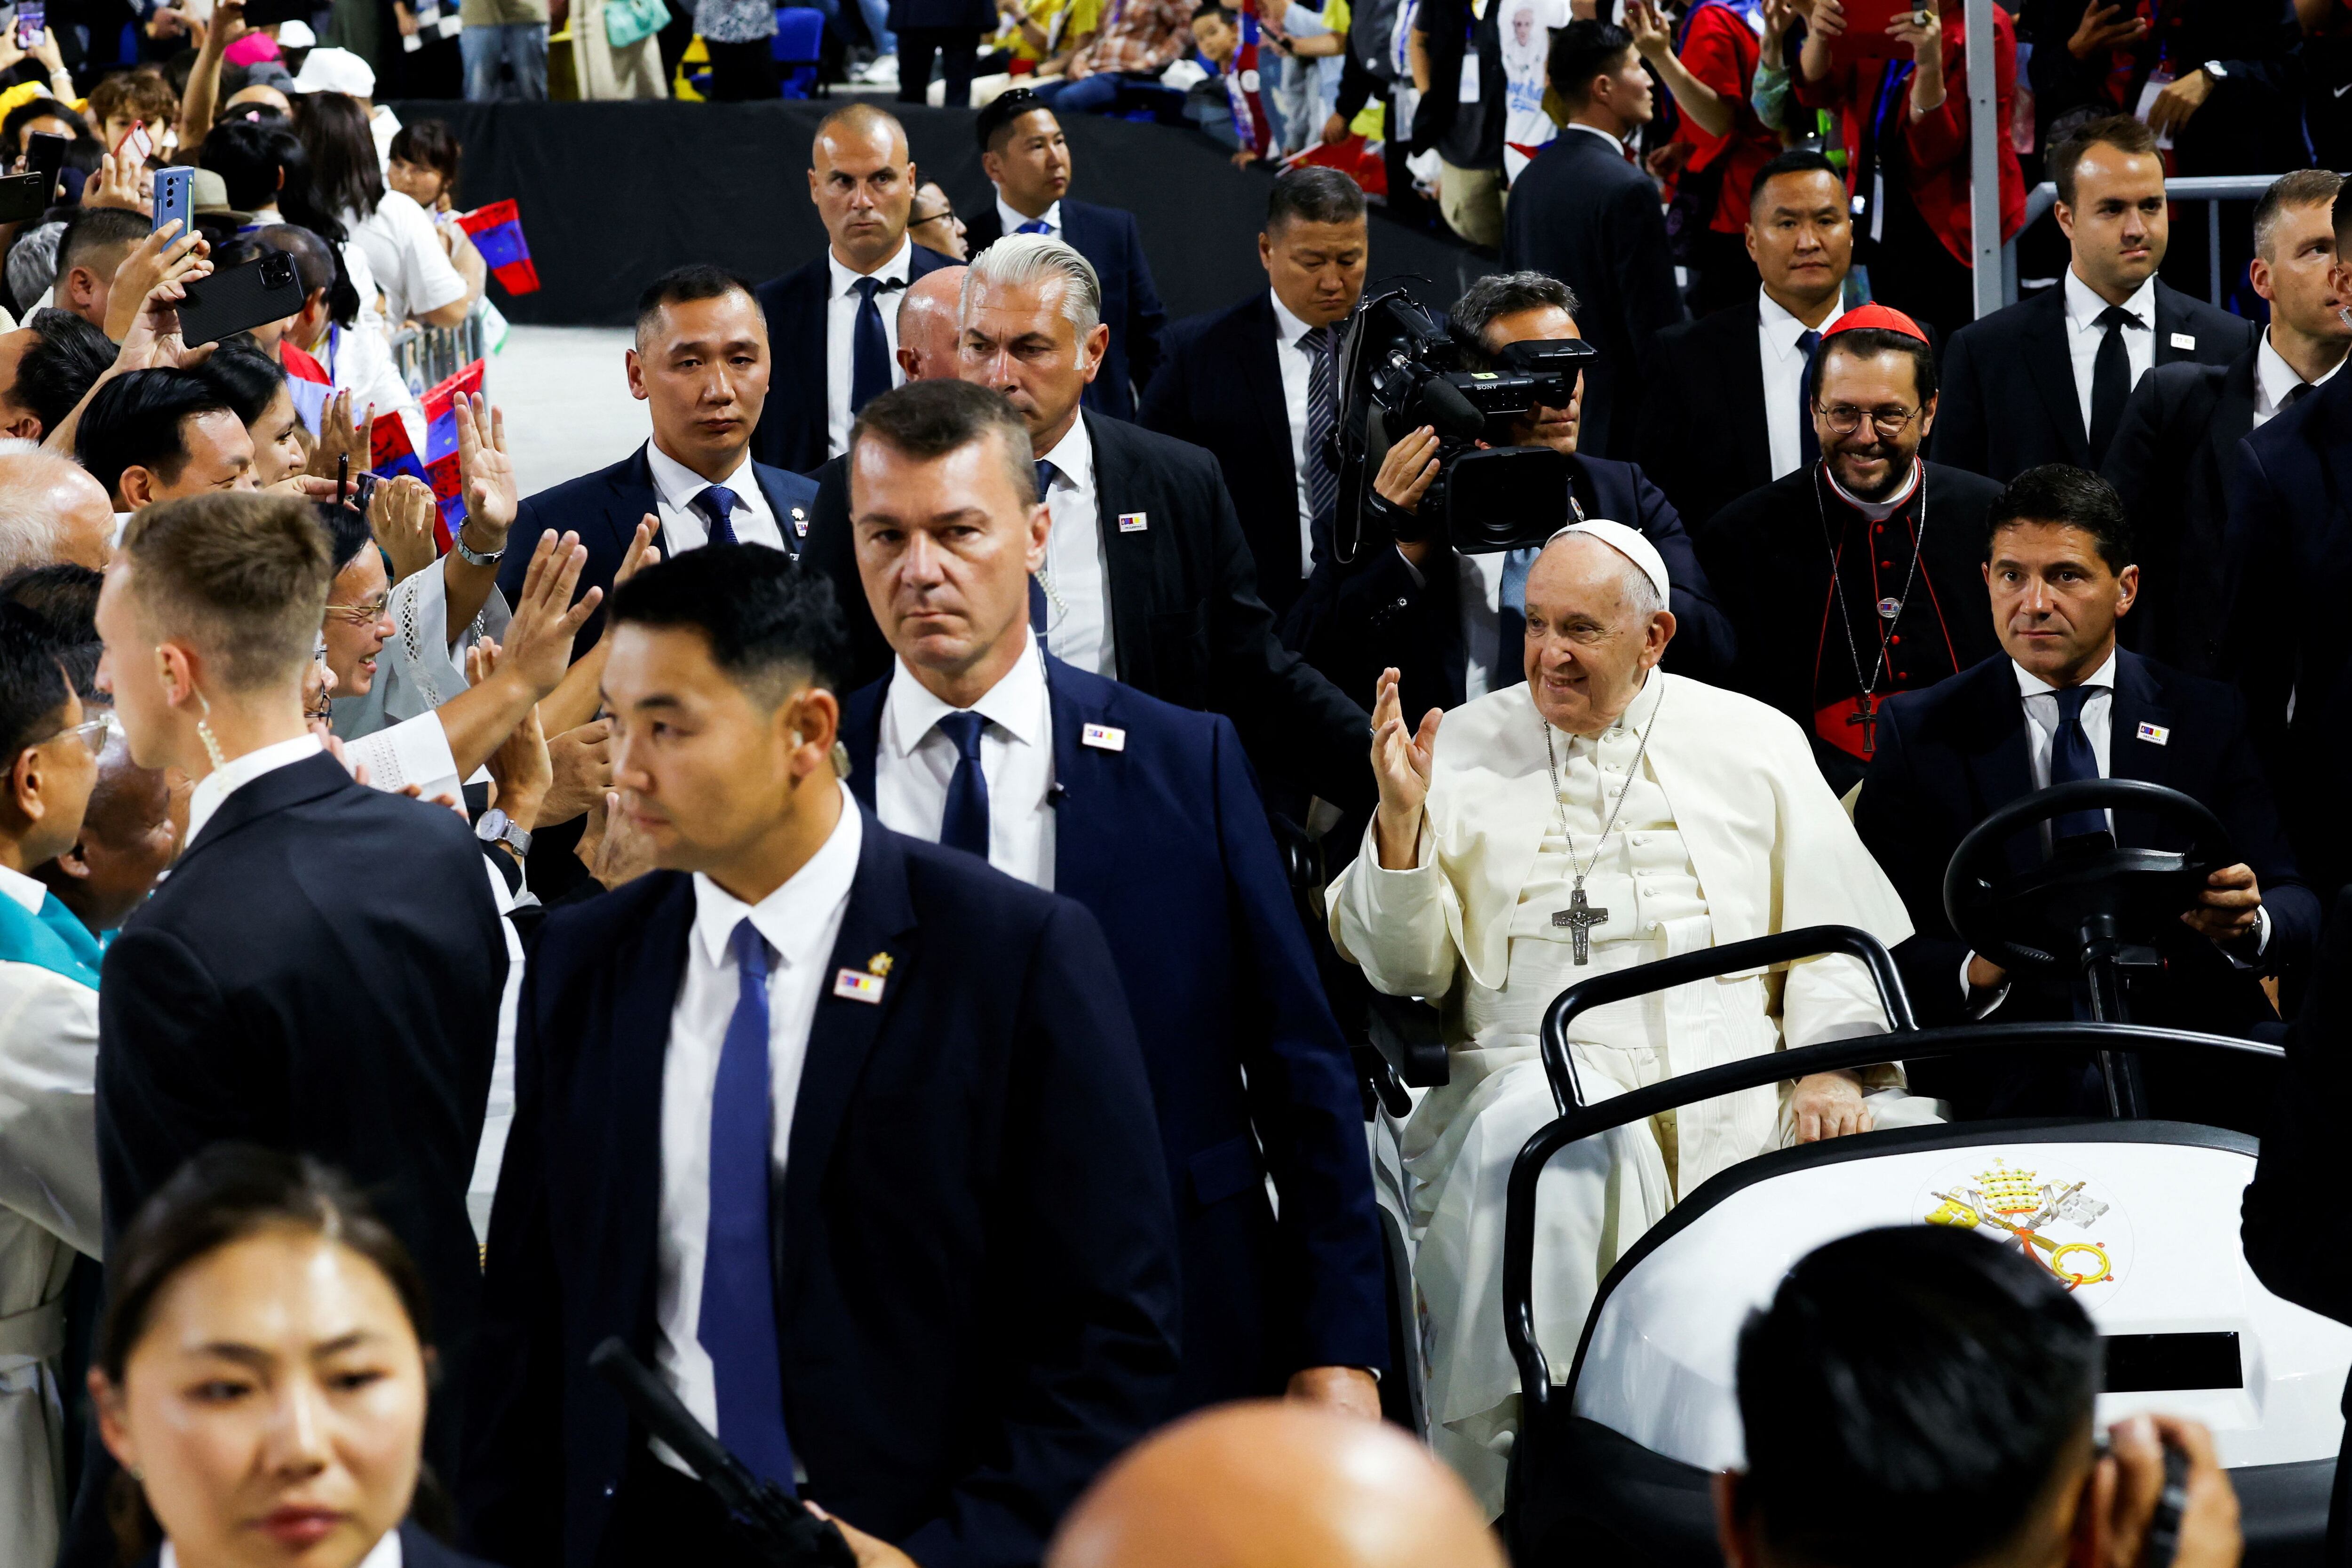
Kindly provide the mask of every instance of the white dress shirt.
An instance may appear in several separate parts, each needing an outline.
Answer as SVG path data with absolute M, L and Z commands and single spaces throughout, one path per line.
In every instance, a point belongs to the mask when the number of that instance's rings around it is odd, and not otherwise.
M 236 758 L 211 772 L 194 784 L 189 800 L 187 827 L 182 844 L 193 847 L 212 816 L 236 790 L 268 773 L 301 762 L 322 750 L 320 740 L 307 731 L 298 737 L 267 745 Z
M 996 210 L 1000 219 L 1000 233 L 1004 236 L 1013 236 L 1024 224 L 1042 221 L 1045 225 L 1047 237 L 1059 239 L 1064 236 L 1059 200 L 1055 201 L 1037 219 L 1033 219 L 1016 210 L 1004 201 L 1000 190 L 995 198 Z
M 2050 788 L 2055 736 L 2062 721 L 2059 689 L 2012 661 L 2012 668 L 2026 718 L 2030 771 L 2035 791 Z M 2105 661 L 2081 684 L 2090 689 L 2079 718 L 2094 753 L 2100 779 L 2114 777 L 2111 764 L 2114 694 L 2118 656 L 2113 649 Z M 2256 953 L 2267 947 L 2270 927 L 2267 909 L 2257 911 Z M 1961 988 L 1964 995 L 1973 994 L 1966 976 L 1972 952 L 1961 961 Z M 1989 1014 L 2009 992 L 2005 983 L 1978 1016 Z M 2223 954 L 2238 968 L 2252 967 L 2224 948 Z M 2040 829 L 2046 851 L 2050 826 L 2045 823 Z M 2104 813 L 2113 831 L 2113 813 Z
M 731 944 L 733 931 L 747 915 L 772 952 L 767 985 L 774 1190 L 781 1191 L 798 1089 L 816 1007 L 832 978 L 825 969 L 845 913 L 862 846 L 862 815 L 844 784 L 837 826 L 809 860 L 756 906 L 747 906 L 699 872 L 693 878 L 696 904 L 683 978 L 673 1010 L 663 1068 L 656 1289 L 656 1370 L 692 1415 L 715 1432 L 718 1421 L 713 1365 L 698 1336 L 710 1212 L 709 1148 L 715 1082 L 725 1037 L 739 1001 L 739 968 Z M 686 1468 L 657 1443 L 655 1452 L 681 1469 Z
M 903 286 L 910 279 L 912 241 L 903 237 L 898 251 L 870 274 L 859 274 L 842 263 L 828 247 L 826 257 L 830 283 L 826 318 L 826 393 L 828 456 L 845 453 L 855 416 L 851 406 L 854 372 L 854 332 L 861 300 L 855 285 L 867 276 Z M 903 371 L 897 362 L 898 291 L 877 291 L 876 301 L 881 319 L 890 362 L 889 387 L 903 384 Z
M 1055 816 L 1051 803 L 1054 766 L 1051 702 L 1042 658 L 1033 633 L 1025 637 L 1023 655 L 999 681 L 970 707 L 987 721 L 981 738 L 981 766 L 990 802 L 989 862 L 998 869 L 1050 892 L 1055 885 Z M 876 814 L 887 827 L 935 843 L 940 837 L 950 784 L 960 759 L 954 742 L 936 726 L 940 718 L 958 710 L 924 688 L 902 659 L 890 684 L 882 714 L 875 784 Z
M 358 1564 L 356 1568 L 403 1568 L 404 1555 L 397 1527 L 386 1531 Z M 176 1554 L 173 1545 L 167 1539 L 161 1547 L 158 1561 L 158 1568 L 178 1568 Z
M 1043 581 L 1046 591 L 1048 647 L 1055 658 L 1113 679 L 1118 679 L 1091 444 L 1085 416 L 1081 413 L 1057 444 L 1040 457 L 1055 464 L 1055 474 L 1045 498 L 1052 518 Z
M 1801 437 L 1799 406 L 1807 360 L 1798 342 L 1808 329 L 1826 334 L 1845 312 L 1841 296 L 1818 329 L 1810 329 L 1759 288 L 1759 339 L 1771 475 L 1776 481 L 1801 467 Z
M 2072 371 L 2084 432 L 2092 429 L 2095 359 L 2106 332 L 2097 321 L 2108 305 L 2069 267 L 2063 277 L 2065 317 Z M 2139 327 L 2125 326 L 2122 335 L 2127 358 L 2130 388 L 2134 388 L 2154 363 L 2156 350 L 2156 278 L 2152 275 L 2122 306 L 2139 319 Z
M 709 542 L 711 523 L 690 503 L 713 483 L 666 454 L 656 442 L 648 442 L 646 452 L 657 499 L 657 512 L 664 530 L 665 560 Z M 735 470 L 721 483 L 737 496 L 737 504 L 730 517 L 738 541 L 782 549 L 797 548 L 798 539 L 787 547 L 780 524 L 760 486 L 748 448 Z
M 1598 138 L 1608 143 L 1619 157 L 1632 161 L 1628 156 L 1628 145 L 1622 139 L 1596 126 L 1575 121 L 1571 121 L 1561 130 L 1575 130 Z
M 1311 327 L 1286 309 L 1277 293 L 1268 290 L 1276 321 L 1277 363 L 1281 378 L 1293 465 L 1301 542 L 1299 555 L 1301 577 L 1311 574 L 1315 551 L 1312 527 L 1313 507 L 1307 475 L 1307 442 L 1309 434 L 1312 356 L 1300 342 Z
M 2278 353 L 2273 344 L 2270 330 L 2266 328 L 2261 338 L 2256 359 L 2253 427 L 2259 429 L 2284 409 L 2287 397 L 2304 383 L 2299 374 Z M 2343 367 L 2342 359 L 2310 384 L 2315 387 L 2325 384 Z

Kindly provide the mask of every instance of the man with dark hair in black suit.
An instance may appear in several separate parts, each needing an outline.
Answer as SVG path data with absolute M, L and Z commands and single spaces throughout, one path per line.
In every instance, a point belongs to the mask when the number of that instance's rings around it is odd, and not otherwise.
M 1754 300 L 1661 331 L 1647 353 L 1636 461 L 1662 488 L 1689 527 L 1700 528 L 1727 504 L 1810 463 L 1819 455 L 1811 421 L 1811 372 L 1822 337 L 1843 312 L 1843 288 L 1853 261 L 1853 232 L 1843 175 L 1824 156 L 1810 150 L 1791 150 L 1763 165 L 1753 182 L 1745 245 L 1762 279 Z
M 2228 483 L 2242 439 L 2335 375 L 2343 364 L 2352 331 L 2342 320 L 2332 209 L 2342 178 L 2325 169 L 2304 169 L 2276 180 L 2254 209 L 2251 286 L 2271 305 L 2271 320 L 2256 342 L 2225 366 L 2189 361 L 2157 366 L 2139 381 L 2126 409 L 2102 472 L 2121 497 L 2132 523 L 2144 578 L 2137 611 L 2125 626 L 2126 646 L 2195 675 L 2218 673 L 2228 610 L 2238 587 L 2236 563 L 2228 536 Z
M 777 362 L 792 368 L 775 382 L 758 419 L 753 448 L 761 462 L 805 474 L 845 449 L 848 428 L 864 403 L 902 380 L 895 365 L 897 289 L 952 259 L 914 243 L 906 233 L 919 179 L 900 121 L 870 103 L 852 102 L 835 110 L 820 122 L 813 141 L 810 193 L 829 239 L 826 252 L 756 290 Z
M 1875 713 L 1893 692 L 1926 688 L 1974 664 L 1996 649 L 1979 565 L 1982 518 L 2000 489 L 1983 478 L 1919 458 L 1938 417 L 1935 357 L 1922 330 L 1904 314 L 1874 303 L 1843 313 L 1815 354 L 1813 426 L 1820 459 L 1727 506 L 1697 533 L 1698 552 L 1736 631 L 1739 658 L 1727 684 L 1780 710 L 1808 733 L 1825 778 L 1842 796 L 1861 781 L 1875 752 Z
M 532 495 L 520 502 L 517 538 L 531 540 L 549 528 L 577 532 L 590 552 L 584 584 L 609 591 L 643 521 L 655 523 L 654 545 L 667 558 L 710 542 L 757 542 L 797 555 L 805 540 L 814 482 L 753 458 L 753 431 L 769 402 L 775 363 L 760 304 L 747 282 L 714 267 L 688 265 L 656 279 L 639 298 L 635 345 L 625 354 L 631 395 L 646 404 L 653 429 L 648 442 L 618 464 Z M 513 599 L 529 558 L 507 552 L 500 568 L 500 587 Z M 599 623 L 592 623 L 586 641 L 593 644 Z
M 898 836 L 861 809 L 835 773 L 842 626 L 829 585 L 769 551 L 720 544 L 646 570 L 617 592 L 603 689 L 615 724 L 615 821 L 658 869 L 546 921 L 517 1010 L 517 1110 L 492 1218 L 483 1340 L 459 1493 L 465 1531 L 479 1551 L 509 1564 L 759 1563 L 719 1501 L 656 1446 L 586 1362 L 596 1344 L 618 1335 L 755 1475 L 825 1508 L 866 1561 L 942 1567 L 1036 1562 L 1055 1519 L 1099 1469 L 1164 1412 L 1177 1366 L 1178 1289 L 1171 1209 L 1147 1078 L 1116 970 L 1093 916 L 961 853 Z
M 1257 248 L 1270 285 L 1233 308 L 1181 321 L 1171 331 L 1165 365 L 1145 393 L 1139 420 L 1148 427 L 1209 449 L 1217 458 L 1257 568 L 1260 594 L 1278 617 L 1287 613 L 1308 576 L 1330 552 L 1338 481 L 1326 461 L 1324 439 L 1340 414 L 1337 347 L 1361 293 L 1369 260 L 1367 207 L 1362 191 L 1342 172 L 1310 165 L 1286 170 L 1274 182 Z
M 972 260 L 961 311 L 960 377 L 1003 392 L 1029 427 L 1043 497 L 1055 522 L 1034 578 L 1031 621 L 1053 656 L 1181 706 L 1210 709 L 1232 719 L 1260 774 L 1339 804 L 1368 804 L 1371 790 L 1363 758 L 1369 714 L 1277 641 L 1273 616 L 1256 593 L 1255 563 L 1213 458 L 1199 447 L 1080 408 L 1080 395 L 1106 343 L 1092 267 L 1073 247 L 1045 236 L 1011 236 Z M 862 604 L 844 464 L 828 465 L 814 510 L 806 563 L 832 579 L 850 615 L 849 684 L 879 679 L 892 659 L 889 645 Z
M 1641 359 L 1655 334 L 1685 318 L 1656 185 L 1631 158 L 1627 141 L 1654 117 L 1653 84 L 1628 32 L 1612 23 L 1585 18 L 1554 32 L 1546 68 L 1549 90 L 1571 113 L 1559 135 L 1521 172 L 1510 193 L 1502 257 L 1506 268 L 1539 271 L 1565 282 L 1581 303 L 1580 323 L 1599 354 L 1586 373 L 1581 445 L 1591 455 L 1633 459 L 1644 378 Z
M 1373 480 L 1358 561 L 1348 568 L 1325 559 L 1286 626 L 1286 638 L 1345 691 L 1374 695 L 1384 669 L 1396 668 L 1403 711 L 1445 709 L 1524 680 L 1525 584 L 1538 549 L 1467 555 L 1415 525 L 1419 504 L 1438 475 L 1437 437 L 1426 426 L 1403 434 L 1388 450 Z M 1570 496 L 1585 517 L 1618 521 L 1649 538 L 1666 563 L 1675 628 L 1665 659 L 1676 673 L 1727 683 L 1734 660 L 1734 634 L 1675 508 L 1638 466 L 1584 456 L 1580 449 L 1580 398 L 1572 392 L 1565 408 L 1542 407 L 1513 424 L 1494 445 L 1549 447 L 1568 458 Z M 1491 369 L 1511 342 L 1577 338 L 1576 300 L 1564 285 L 1539 273 L 1504 273 L 1478 279 L 1451 308 L 1448 322 L 1465 369 Z
M 1896 951 L 1924 1021 L 1951 1024 L 1969 1017 L 2073 1018 L 2074 989 L 2063 980 L 2017 980 L 1964 946 L 1945 913 L 1943 879 L 1960 839 L 1990 813 L 2049 785 L 2097 778 L 2140 779 L 2183 792 L 2215 812 L 2244 861 L 2217 871 L 2179 927 L 2157 941 L 2166 964 L 2156 978 L 2131 985 L 2136 1022 L 2238 1033 L 2274 1014 L 2256 983 L 2260 975 L 2291 973 L 2315 951 L 2322 910 L 2297 871 L 2247 731 L 2243 702 L 2229 686 L 2182 674 L 2117 647 L 2116 622 L 2131 610 L 2140 577 L 2125 514 L 2111 487 L 2082 468 L 2052 464 L 2021 475 L 1991 507 L 1979 542 L 2001 652 L 1930 689 L 1892 697 L 1881 715 L 1879 748 L 1855 807 L 1855 827 L 1904 897 L 1917 932 Z M 1913 1084 L 1972 1116 L 2097 1114 L 2106 1102 L 2088 1057 L 2033 1051 L 1918 1064 Z M 2203 1059 L 2149 1058 L 2142 1063 L 2152 1111 L 2257 1131 L 2266 1089 Z M 2055 819 L 2050 840 L 2104 834 L 2127 847 L 2182 848 L 2176 829 L 2134 812 Z M 2043 859 L 2042 847 L 2021 834 L 2006 847 L 2010 868 L 2022 871 Z
M 1061 238 L 1094 265 L 1103 292 L 1103 320 L 1111 331 L 1100 371 L 1087 388 L 1083 405 L 1121 419 L 1134 418 L 1138 395 L 1150 384 L 1160 362 L 1160 333 L 1165 318 L 1133 214 L 1067 197 L 1072 176 L 1071 153 L 1055 112 L 1026 89 L 1013 88 L 980 110 L 973 121 L 984 171 L 995 189 L 993 201 L 966 218 L 967 256 L 976 256 L 1005 233 L 1037 233 Z
M 2132 390 L 2150 367 L 2188 359 L 2224 367 L 2254 343 L 2252 323 L 2173 289 L 2157 276 L 2169 240 L 2164 165 L 2153 132 L 2137 120 L 2118 116 L 2085 124 L 2051 151 L 2046 167 L 2059 195 L 2053 213 L 2071 247 L 2071 261 L 2060 285 L 1966 326 L 1952 336 L 1944 365 L 1945 398 L 1932 452 L 1937 461 L 2005 482 L 2030 468 L 2055 462 L 2096 469 L 2105 461 Z

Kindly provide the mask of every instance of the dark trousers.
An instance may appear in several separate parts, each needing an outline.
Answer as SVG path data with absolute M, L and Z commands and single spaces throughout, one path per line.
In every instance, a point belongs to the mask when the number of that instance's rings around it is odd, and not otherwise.
M 724 1505 L 701 1483 L 654 1458 L 641 1435 L 632 1434 L 632 1447 L 612 1519 L 596 1558 L 600 1568 L 639 1568 L 660 1563 L 694 1564 L 694 1568 L 761 1568 L 762 1558 L 731 1521 Z
M 969 107 L 980 35 L 978 29 L 958 28 L 902 27 L 898 29 L 898 102 L 924 103 L 935 52 L 940 59 L 944 89 L 942 103 L 946 107 Z
M 781 95 L 770 38 L 739 43 L 706 42 L 712 68 L 709 98 L 715 101 L 739 101 L 776 99 Z

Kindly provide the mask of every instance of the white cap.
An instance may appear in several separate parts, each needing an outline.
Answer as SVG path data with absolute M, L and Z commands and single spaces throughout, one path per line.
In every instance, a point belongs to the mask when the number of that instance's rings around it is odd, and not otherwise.
M 360 98 L 372 98 L 375 88 L 375 74 L 370 66 L 354 53 L 339 47 L 314 47 L 306 58 L 299 72 L 293 80 L 295 93 L 336 92 Z
M 1641 531 L 1632 527 L 1606 519 L 1589 519 L 1562 527 L 1547 540 L 1546 545 L 1573 534 L 1588 534 L 1632 561 L 1650 581 L 1663 605 L 1670 600 L 1670 585 L 1666 566 L 1659 551 Z
M 304 21 L 294 19 L 280 24 L 277 36 L 277 41 L 282 49 L 299 49 L 314 47 L 317 41 L 311 27 Z

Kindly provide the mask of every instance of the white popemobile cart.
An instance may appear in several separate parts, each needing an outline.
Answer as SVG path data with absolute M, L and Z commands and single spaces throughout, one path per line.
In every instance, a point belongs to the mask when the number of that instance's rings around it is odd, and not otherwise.
M 1555 1000 L 1543 1023 L 1542 1051 L 1561 1117 L 1528 1142 L 1512 1173 L 1505 1263 L 1506 1333 L 1521 1373 L 1523 1408 L 1504 1524 L 1518 1568 L 1557 1563 L 1716 1568 L 1709 1475 L 1744 1460 L 1733 1373 L 1738 1331 L 1800 1257 L 1832 1238 L 1892 1223 L 1949 1225 L 2025 1252 L 2076 1294 L 2106 1342 L 2100 1423 L 2158 1408 L 2209 1425 L 2241 1499 L 2252 1565 L 2318 1563 L 2343 1424 L 2339 1405 L 2352 1365 L 2352 1331 L 2272 1295 L 2247 1267 L 2239 1237 L 2241 1194 L 2255 1171 L 2256 1141 L 2221 1128 L 2138 1119 L 2132 1057 L 2146 1051 L 2281 1055 L 2279 1047 L 2123 1022 L 2124 973 L 2155 956 L 2134 938 L 2178 917 L 2211 869 L 2232 862 L 2220 823 L 2189 797 L 2143 782 L 2093 781 L 2041 792 L 1997 813 L 1963 841 L 1946 881 L 1946 904 L 1962 938 L 2011 971 L 2078 972 L 2090 980 L 2095 1021 L 1919 1029 L 1895 964 L 1882 944 L 1852 928 L 1816 927 L 1681 956 L 1584 981 Z M 2096 1052 L 2108 1084 L 2113 1119 L 1965 1123 L 1883 1131 L 1777 1152 L 1724 1172 L 1688 1195 L 1622 1258 L 1601 1287 L 1576 1345 L 1538 1343 L 1533 1268 L 1537 1176 L 1568 1144 L 1677 1107 L 1792 1076 L 2031 1045 Z M 1736 1063 L 1586 1105 L 1567 1044 L 1569 1021 L 1587 1008 L 1679 984 L 1832 952 L 1862 961 L 1876 981 L 1894 1032 Z M 2183 851 L 2096 847 L 2020 868 L 2002 845 L 2062 813 L 2090 808 L 2150 814 Z

